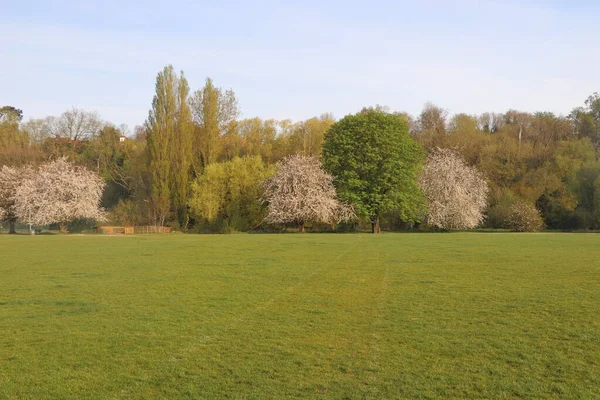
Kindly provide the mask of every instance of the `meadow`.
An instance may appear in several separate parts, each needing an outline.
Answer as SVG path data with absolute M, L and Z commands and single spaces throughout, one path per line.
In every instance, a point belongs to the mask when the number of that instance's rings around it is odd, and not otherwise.
M 117 236 L 0 236 L 0 399 L 298 398 L 358 399 L 363 398 L 528 398 L 585 399 L 600 398 L 600 234 L 529 234 L 489 233 L 411 234 L 387 233 L 381 234 L 281 234 Z

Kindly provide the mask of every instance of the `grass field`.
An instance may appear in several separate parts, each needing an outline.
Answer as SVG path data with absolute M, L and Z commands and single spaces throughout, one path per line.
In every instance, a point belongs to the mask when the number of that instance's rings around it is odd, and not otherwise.
M 600 398 L 600 234 L 393 234 L 375 236 L 364 234 L 190 235 L 121 237 L 91 236 L 0 236 L 0 398 L 16 399 L 261 398 L 529 398 L 586 399 Z

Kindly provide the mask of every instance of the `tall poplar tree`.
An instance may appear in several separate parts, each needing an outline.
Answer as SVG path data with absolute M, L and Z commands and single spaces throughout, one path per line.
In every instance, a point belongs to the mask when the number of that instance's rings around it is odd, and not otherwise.
M 188 102 L 189 87 L 183 73 L 178 77 L 171 64 L 158 74 L 156 82 L 156 91 L 146 124 L 150 169 L 152 180 L 151 200 L 157 222 L 162 226 L 173 210 L 180 226 L 186 226 L 188 217 L 186 208 L 187 198 L 189 191 L 189 177 L 192 154 L 191 137 L 193 127 Z
M 173 143 L 173 151 L 172 155 L 173 171 L 172 187 L 173 205 L 178 221 L 181 227 L 187 227 L 189 220 L 188 203 L 188 199 L 190 192 L 190 179 L 193 154 L 192 142 L 194 125 L 193 127 L 192 116 L 188 101 L 189 93 L 189 86 L 182 71 L 181 76 L 178 83 L 176 123 L 175 128 L 175 137 Z
M 190 101 L 195 129 L 194 128 L 193 149 L 194 154 L 193 163 L 193 167 L 197 177 L 201 170 L 208 165 L 217 161 L 221 151 L 221 136 L 226 132 L 228 127 L 235 121 L 239 114 L 237 100 L 232 90 L 223 91 L 221 88 L 215 87 L 211 79 L 207 78 L 205 86 L 194 93 Z

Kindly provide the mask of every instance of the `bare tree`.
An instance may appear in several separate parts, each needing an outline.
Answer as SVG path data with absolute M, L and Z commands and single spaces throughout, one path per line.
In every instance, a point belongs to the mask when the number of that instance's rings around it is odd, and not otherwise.
M 334 224 L 356 218 L 354 211 L 351 207 L 340 202 L 337 197 L 333 182 L 333 177 L 324 171 L 319 160 L 315 157 L 296 155 L 287 158 L 278 165 L 278 170 L 275 176 L 265 182 L 265 193 L 263 199 L 268 205 L 268 214 L 265 220 L 268 223 L 296 223 L 304 233 L 304 225 L 308 222 L 318 222 Z
M 477 119 L 478 125 L 478 129 L 483 132 L 492 134 L 497 132 L 503 127 L 505 118 L 503 114 L 496 113 L 484 112 Z
M 74 140 L 81 140 L 95 135 L 102 128 L 103 124 L 97 113 L 83 110 L 74 107 L 62 113 L 59 118 L 50 117 L 46 118 L 47 130 L 52 136 Z
M 442 136 L 446 134 L 446 124 L 448 116 L 448 111 L 431 103 L 426 103 L 417 121 L 419 130 L 422 134 L 427 133 L 433 136 Z
M 96 173 L 90 171 L 83 167 L 79 167 L 69 162 L 65 157 L 42 165 L 22 181 L 15 191 L 14 200 L 16 215 L 20 221 L 29 225 L 35 225 L 42 226 L 57 223 L 61 225 L 61 230 L 65 229 L 65 224 L 76 219 L 104 220 L 104 211 L 99 207 L 105 183 Z
M 96 112 L 82 110 L 74 107 L 64 112 L 59 116 L 49 116 L 43 119 L 32 119 L 22 124 L 21 128 L 27 133 L 33 142 L 42 142 L 48 138 L 56 138 L 76 140 L 82 140 L 96 135 L 105 124 L 100 118 Z
M 419 182 L 421 188 L 428 200 L 429 208 L 427 220 L 430 225 L 444 229 L 473 229 L 482 222 L 487 204 L 488 185 L 476 168 L 467 165 L 460 156 L 451 150 L 437 148 L 428 158 Z
M 49 121 L 51 121 L 53 117 L 49 117 L 45 119 L 30 119 L 26 122 L 21 124 L 21 129 L 26 132 L 28 136 L 31 143 L 42 143 L 48 138 L 52 136 L 51 132 L 49 130 Z

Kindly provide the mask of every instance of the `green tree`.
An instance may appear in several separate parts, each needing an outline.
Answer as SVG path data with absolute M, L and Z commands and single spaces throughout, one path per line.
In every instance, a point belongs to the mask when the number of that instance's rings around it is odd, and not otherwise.
M 317 156 L 321 154 L 324 135 L 325 133 L 331 126 L 335 122 L 333 118 L 330 114 L 324 114 L 318 118 L 312 118 L 295 124 L 294 129 L 288 139 L 289 155 L 300 154 L 307 156 Z
M 190 104 L 195 126 L 193 141 L 193 151 L 195 155 L 193 162 L 193 166 L 196 176 L 199 176 L 203 168 L 212 163 L 217 161 L 222 150 L 221 145 L 221 136 L 225 135 L 230 125 L 234 123 L 239 114 L 237 100 L 232 90 L 223 91 L 221 88 L 215 87 L 211 79 L 207 78 L 205 86 L 200 90 L 196 91 L 190 99 Z
M 188 218 L 186 208 L 187 198 L 189 191 L 189 179 L 192 151 L 191 138 L 192 130 L 191 113 L 189 109 L 188 100 L 189 87 L 183 73 L 178 77 L 170 64 L 163 71 L 158 74 L 156 82 L 156 92 L 146 125 L 149 156 L 149 164 L 152 180 L 151 200 L 157 222 L 163 226 L 173 207 L 180 226 L 186 226 Z
M 21 123 L 23 114 L 21 110 L 11 106 L 0 107 L 0 165 L 23 165 L 32 162 L 37 162 L 44 158 L 39 145 L 33 142 L 32 138 L 26 129 L 21 129 Z
M 600 94 L 596 93 L 588 97 L 585 103 L 585 107 L 578 107 L 573 110 L 569 117 L 573 124 L 575 133 L 581 137 L 589 137 L 592 141 L 596 148 L 600 148 Z
M 341 200 L 353 205 L 358 215 L 369 219 L 374 234 L 380 232 L 380 215 L 386 211 L 396 211 L 404 221 L 418 220 L 423 209 L 424 198 L 416 182 L 424 157 L 423 149 L 409 136 L 404 117 L 376 109 L 363 109 L 359 114 L 347 116 L 336 123 L 325 134 L 323 153 L 325 167 L 335 178 L 334 182 Z
M 23 114 L 21 110 L 11 106 L 0 107 L 0 148 L 7 148 L 13 146 L 24 146 L 28 144 L 28 139 L 27 134 L 19 129 L 19 125 L 22 119 Z
M 204 172 L 192 185 L 192 194 L 190 200 L 190 207 L 193 214 L 200 222 L 205 222 L 213 226 L 217 225 L 223 231 L 246 231 L 255 227 L 261 223 L 266 215 L 265 208 L 261 201 L 262 189 L 262 182 L 274 174 L 274 166 L 268 166 L 262 162 L 260 155 L 250 157 L 235 157 L 231 161 L 210 164 L 205 168 Z
M 193 131 L 194 129 L 191 112 L 188 100 L 190 90 L 187 81 L 184 77 L 182 71 L 177 88 L 177 104 L 175 128 L 176 135 L 173 144 L 172 164 L 173 172 L 172 188 L 173 204 L 180 228 L 186 228 L 189 222 L 189 216 L 187 203 L 190 192 L 190 185 L 191 171 L 193 156 Z
M 456 149 L 468 163 L 472 165 L 477 163 L 480 159 L 482 149 L 489 135 L 486 134 L 479 130 L 477 117 L 465 114 L 457 114 L 450 119 L 448 126 L 448 131 L 443 144 L 444 148 Z

